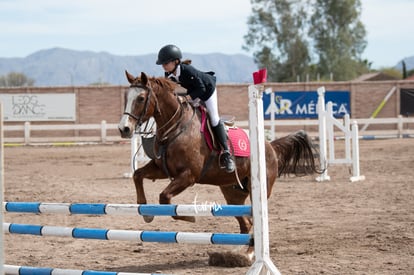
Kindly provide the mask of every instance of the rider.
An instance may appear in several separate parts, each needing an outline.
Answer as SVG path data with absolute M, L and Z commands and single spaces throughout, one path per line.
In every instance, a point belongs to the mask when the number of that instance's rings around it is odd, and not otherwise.
M 166 77 L 178 83 L 187 90 L 187 93 L 193 100 L 198 98 L 204 102 L 208 111 L 213 131 L 219 142 L 223 150 L 222 154 L 220 156 L 220 162 L 221 168 L 225 168 L 226 172 L 231 173 L 235 171 L 235 164 L 228 147 L 227 140 L 227 135 L 225 131 L 224 126 L 219 117 L 217 101 L 216 78 L 213 72 L 203 72 L 198 70 L 185 62 L 181 62 L 182 54 L 180 49 L 174 45 L 166 45 L 160 49 L 156 63 L 158 65 L 162 65 Z

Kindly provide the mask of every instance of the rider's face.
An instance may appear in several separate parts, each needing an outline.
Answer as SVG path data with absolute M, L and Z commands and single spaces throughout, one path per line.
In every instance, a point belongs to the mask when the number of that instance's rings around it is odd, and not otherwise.
M 175 68 L 175 61 L 170 61 L 170 62 L 163 64 L 162 65 L 163 68 L 165 72 L 172 72 Z

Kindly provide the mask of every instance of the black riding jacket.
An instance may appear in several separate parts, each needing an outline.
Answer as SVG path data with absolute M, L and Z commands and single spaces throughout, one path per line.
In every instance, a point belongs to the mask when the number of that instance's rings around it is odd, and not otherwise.
M 187 90 L 187 94 L 194 100 L 194 99 L 198 98 L 204 101 L 208 100 L 213 93 L 216 88 L 216 77 L 214 76 L 214 72 L 203 72 L 198 70 L 191 65 L 181 63 L 177 66 L 180 66 L 180 74 L 178 77 L 178 82 L 181 86 Z M 165 73 L 166 78 L 171 74 Z M 177 79 L 170 77 L 174 82 Z

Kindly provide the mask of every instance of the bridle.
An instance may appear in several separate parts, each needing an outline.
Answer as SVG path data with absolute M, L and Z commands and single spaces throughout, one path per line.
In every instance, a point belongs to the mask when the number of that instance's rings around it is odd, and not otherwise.
M 136 130 L 140 128 L 143 123 L 142 119 L 144 117 L 148 110 L 151 97 L 153 93 L 151 86 L 150 87 L 139 84 L 133 84 L 129 87 L 132 88 L 140 88 L 146 91 L 147 92 L 147 96 L 145 100 L 144 107 L 139 116 L 133 114 L 129 112 L 124 111 L 123 114 L 128 116 L 131 117 L 136 120 L 135 132 Z
M 181 123 L 184 112 L 184 108 L 181 101 L 178 99 L 178 95 L 175 93 L 179 106 L 175 112 L 168 121 L 161 125 L 157 125 L 157 129 L 158 131 L 162 129 L 165 131 L 162 137 L 158 137 L 159 141 L 163 142 L 170 138 L 169 134 L 173 132 L 178 126 Z M 139 88 L 145 90 L 147 94 L 144 105 L 144 107 L 139 115 L 134 114 L 126 111 L 123 112 L 123 114 L 133 118 L 136 122 L 135 128 L 135 132 L 138 132 L 144 122 L 143 121 L 143 117 L 147 114 L 150 103 L 154 92 L 151 85 L 147 86 L 140 84 L 132 84 L 129 88 Z M 188 125 L 186 124 L 190 123 L 195 114 L 195 110 L 193 108 L 193 114 L 191 118 L 181 129 L 178 133 L 178 135 L 174 136 L 174 139 L 186 129 Z M 167 128 L 168 125 L 178 116 L 178 122 L 171 125 Z M 160 113 L 157 100 L 156 99 L 155 105 L 155 109 Z

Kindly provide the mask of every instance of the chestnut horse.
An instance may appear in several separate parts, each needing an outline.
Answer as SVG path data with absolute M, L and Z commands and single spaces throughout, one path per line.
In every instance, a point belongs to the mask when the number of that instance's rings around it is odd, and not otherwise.
M 131 138 L 136 129 L 153 116 L 157 126 L 153 151 L 157 156 L 144 166 L 136 170 L 133 175 L 138 204 L 147 204 L 143 183 L 144 178 L 153 180 L 170 178 L 170 183 L 159 195 L 159 204 L 170 204 L 172 198 L 196 183 L 201 184 L 218 185 L 227 203 L 231 205 L 243 205 L 250 193 L 250 159 L 246 157 L 235 157 L 236 169 L 235 173 L 228 173 L 219 167 L 218 155 L 213 155 L 214 160 L 210 161 L 212 154 L 203 136 L 200 132 L 201 126 L 200 112 L 183 97 L 176 94 L 175 89 L 177 84 L 165 78 L 149 77 L 143 72 L 139 77 L 135 77 L 126 71 L 126 76 L 130 86 L 126 93 L 126 101 L 125 110 L 119 124 L 120 133 L 123 138 Z M 267 196 L 269 197 L 277 176 L 284 174 L 310 174 L 318 171 L 315 165 L 314 155 L 312 150 L 313 146 L 304 132 L 299 132 L 276 140 L 271 143 L 265 141 L 266 163 L 260 165 L 266 165 L 267 177 Z M 247 217 L 236 217 L 241 233 L 249 233 L 252 226 L 252 220 Z M 196 218 L 185 216 L 176 216 L 172 218 L 194 222 Z M 144 216 L 145 222 L 152 222 L 152 216 Z M 244 188 L 239 187 L 236 173 L 243 184 Z M 251 246 L 248 251 L 253 251 Z

